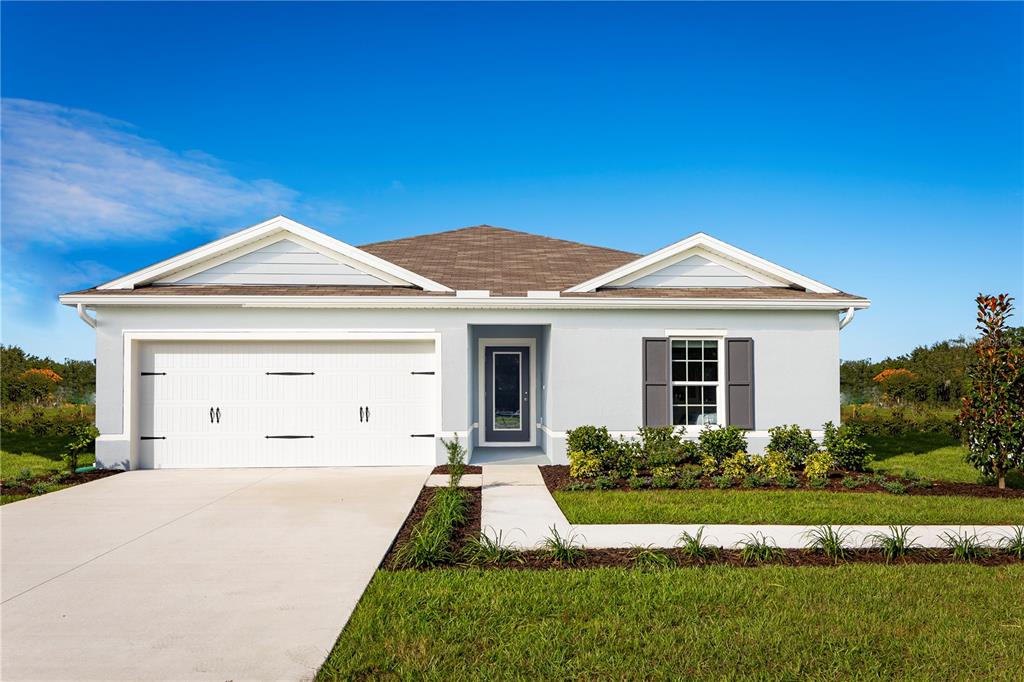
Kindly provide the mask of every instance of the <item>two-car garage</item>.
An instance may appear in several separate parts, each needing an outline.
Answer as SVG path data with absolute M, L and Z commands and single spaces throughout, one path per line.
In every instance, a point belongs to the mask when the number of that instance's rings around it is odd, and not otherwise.
M 140 342 L 131 378 L 135 401 L 134 419 L 138 468 L 264 467 L 346 466 L 434 464 L 438 393 L 434 340 L 413 340 L 199 341 L 148 340 Z

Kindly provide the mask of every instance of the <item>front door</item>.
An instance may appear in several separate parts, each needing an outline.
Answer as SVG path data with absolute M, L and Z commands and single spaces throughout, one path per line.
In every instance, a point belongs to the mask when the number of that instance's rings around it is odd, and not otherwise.
M 484 404 L 485 440 L 489 443 L 527 443 L 531 441 L 532 429 L 530 409 L 530 348 L 526 346 L 487 346 L 485 351 Z

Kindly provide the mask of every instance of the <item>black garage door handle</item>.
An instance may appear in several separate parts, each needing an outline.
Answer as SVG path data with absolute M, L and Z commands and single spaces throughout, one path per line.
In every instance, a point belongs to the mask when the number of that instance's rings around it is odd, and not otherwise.
M 266 435 L 265 438 L 268 439 L 311 439 L 315 437 L 312 435 Z

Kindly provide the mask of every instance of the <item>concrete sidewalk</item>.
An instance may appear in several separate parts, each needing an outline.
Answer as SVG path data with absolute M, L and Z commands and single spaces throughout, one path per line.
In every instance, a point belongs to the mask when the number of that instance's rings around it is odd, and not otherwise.
M 570 524 L 549 492 L 537 467 L 532 465 L 483 466 L 482 511 L 482 530 L 493 537 L 500 533 L 504 544 L 526 549 L 536 547 L 549 537 L 553 526 L 561 535 L 574 534 L 582 545 L 589 548 L 673 547 L 683 532 L 694 535 L 703 528 L 705 542 L 731 549 L 753 534 L 762 534 L 782 548 L 805 548 L 809 541 L 809 533 L 817 526 L 795 525 L 692 524 Z M 911 526 L 910 536 L 923 547 L 944 548 L 943 537 L 946 533 L 976 535 L 984 544 L 993 545 L 1014 531 L 1010 526 L 938 525 Z M 841 530 L 850 533 L 846 543 L 852 547 L 866 547 L 872 544 L 872 535 L 889 532 L 889 526 L 857 525 L 842 525 Z
M 125 473 L 1 507 L 3 584 L 0 678 L 6 680 L 311 680 L 331 648 L 418 495 L 431 467 L 381 467 L 373 468 L 158 470 Z

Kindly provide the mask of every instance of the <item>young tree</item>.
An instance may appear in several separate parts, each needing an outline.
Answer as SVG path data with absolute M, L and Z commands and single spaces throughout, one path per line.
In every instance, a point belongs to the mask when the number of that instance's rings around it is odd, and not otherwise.
M 978 305 L 977 326 L 982 335 L 974 345 L 975 357 L 968 370 L 969 384 L 967 394 L 962 400 L 960 419 L 969 449 L 968 460 L 987 475 L 996 475 L 999 488 L 1005 488 L 1005 477 L 1008 470 L 1024 466 L 1024 349 L 1019 335 L 1008 332 L 1006 321 L 1013 311 L 1013 297 L 1006 294 L 995 296 L 980 294 L 976 300 Z

